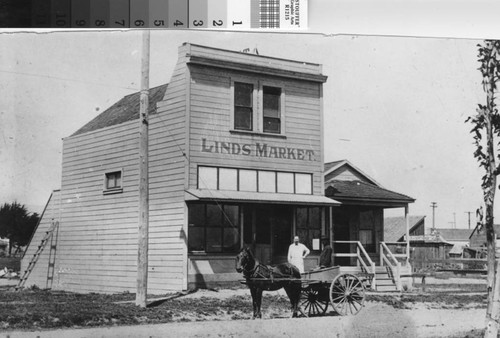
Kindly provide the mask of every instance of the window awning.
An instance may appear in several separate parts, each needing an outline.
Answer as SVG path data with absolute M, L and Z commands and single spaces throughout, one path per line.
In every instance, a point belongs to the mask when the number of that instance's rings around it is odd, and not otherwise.
M 192 201 L 201 200 L 210 201 L 233 202 L 271 203 L 280 204 L 304 205 L 327 206 L 337 206 L 341 204 L 339 202 L 324 196 L 295 194 L 273 193 L 253 192 L 230 191 L 190 189 L 185 191 L 185 201 Z

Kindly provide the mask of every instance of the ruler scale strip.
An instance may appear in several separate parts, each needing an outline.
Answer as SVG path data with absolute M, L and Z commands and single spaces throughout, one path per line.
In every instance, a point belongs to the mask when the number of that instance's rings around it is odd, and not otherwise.
M 308 6 L 309 0 L 3 0 L 9 2 L 15 1 L 26 8 L 24 18 L 18 18 L 25 25 L 35 28 L 158 28 L 180 29 L 193 28 L 199 29 L 260 30 L 289 30 L 306 29 L 308 24 Z M 8 20 L 9 24 L 16 20 Z

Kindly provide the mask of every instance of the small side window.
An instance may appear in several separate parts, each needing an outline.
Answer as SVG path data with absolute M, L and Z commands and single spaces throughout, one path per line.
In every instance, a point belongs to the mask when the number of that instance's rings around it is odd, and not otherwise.
M 105 194 L 122 192 L 123 191 L 122 186 L 122 171 L 120 170 L 118 171 L 114 171 L 105 173 L 104 192 Z

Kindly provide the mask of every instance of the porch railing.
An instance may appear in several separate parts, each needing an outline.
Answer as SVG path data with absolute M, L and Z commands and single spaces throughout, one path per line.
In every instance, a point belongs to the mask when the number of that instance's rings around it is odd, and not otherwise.
M 372 275 L 371 287 L 374 289 L 376 287 L 375 268 L 375 263 L 373 262 L 361 243 L 362 242 L 356 241 L 333 241 L 334 244 L 343 244 L 356 245 L 356 253 L 333 253 L 334 257 L 338 257 L 355 258 L 357 259 L 357 266 L 361 266 L 364 271 Z
M 401 262 L 397 259 L 395 254 L 393 254 L 384 242 L 380 242 L 380 266 L 387 266 L 391 270 L 392 276 L 396 285 L 396 288 L 399 292 L 402 288 L 401 281 Z M 405 255 L 398 255 L 401 256 L 407 256 Z
M 410 254 L 407 250 L 407 243 L 405 242 L 383 242 L 386 246 L 393 254 L 393 256 L 400 262 L 405 263 L 401 265 L 405 265 L 409 263 L 410 258 Z

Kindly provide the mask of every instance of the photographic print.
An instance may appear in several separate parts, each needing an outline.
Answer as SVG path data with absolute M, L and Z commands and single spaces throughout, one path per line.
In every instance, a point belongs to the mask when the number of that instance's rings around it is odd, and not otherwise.
M 498 77 L 498 42 L 475 39 L 248 32 L 131 30 L 123 31 L 81 31 L 0 33 L 0 91 L 1 169 L 0 182 L 0 234 L 2 238 L 0 327 L 11 337 L 37 336 L 198 337 L 333 335 L 340 337 L 434 337 L 481 336 L 485 329 L 488 295 L 493 295 L 492 272 L 487 282 L 488 247 L 496 209 L 483 198 L 495 188 L 495 148 L 499 122 L 494 99 Z

